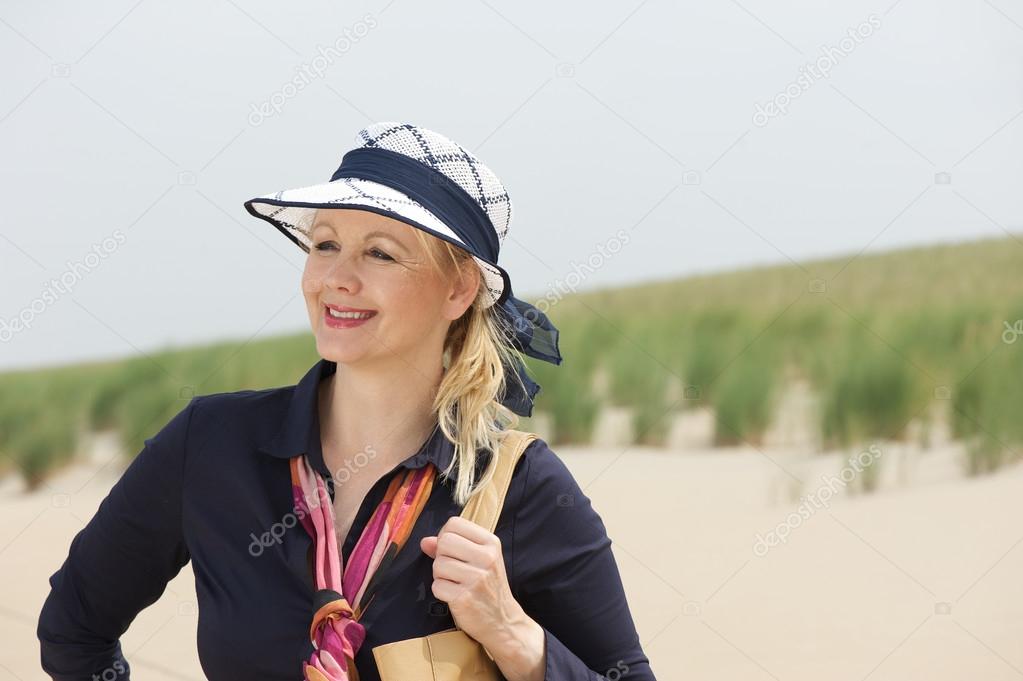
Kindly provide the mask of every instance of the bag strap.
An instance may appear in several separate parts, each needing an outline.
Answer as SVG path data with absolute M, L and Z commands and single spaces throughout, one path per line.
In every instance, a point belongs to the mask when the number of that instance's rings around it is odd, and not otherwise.
M 536 433 L 514 430 L 507 430 L 501 439 L 496 460 L 496 469 L 490 482 L 475 493 L 464 506 L 461 516 L 493 532 L 502 510 L 515 466 L 530 442 L 538 438 Z

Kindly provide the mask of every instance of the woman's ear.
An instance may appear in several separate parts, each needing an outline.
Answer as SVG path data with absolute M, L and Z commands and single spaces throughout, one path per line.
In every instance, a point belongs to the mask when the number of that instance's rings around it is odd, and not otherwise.
M 451 320 L 459 319 L 473 303 L 477 296 L 479 288 L 482 283 L 482 274 L 479 267 L 470 260 L 461 269 L 461 274 L 455 273 L 452 277 L 452 281 L 447 302 L 448 316 Z

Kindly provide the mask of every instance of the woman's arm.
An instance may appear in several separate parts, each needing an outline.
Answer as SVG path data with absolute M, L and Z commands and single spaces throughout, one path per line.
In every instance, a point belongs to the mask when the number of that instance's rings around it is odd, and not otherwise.
M 131 670 L 121 651 L 120 638 L 140 611 L 155 602 L 163 593 L 167 584 L 190 558 L 181 533 L 181 505 L 183 474 L 190 418 L 198 398 L 194 398 L 153 437 L 145 440 L 145 445 L 101 503 L 95 515 L 73 539 L 65 562 L 49 579 L 51 589 L 39 616 L 37 634 L 41 644 L 41 668 L 57 681 L 90 681 L 94 678 L 128 680 Z
M 509 577 L 514 595 L 526 613 L 542 629 L 544 645 L 543 681 L 611 680 L 656 681 L 648 660 L 642 649 L 627 601 L 619 571 L 603 521 L 562 460 L 540 439 L 524 454 L 526 471 L 513 529 L 512 571 Z

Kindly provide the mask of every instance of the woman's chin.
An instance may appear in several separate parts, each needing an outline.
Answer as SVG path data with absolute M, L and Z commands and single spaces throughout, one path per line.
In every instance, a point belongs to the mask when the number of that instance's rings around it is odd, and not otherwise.
M 368 350 L 361 342 L 342 342 L 335 339 L 324 339 L 321 337 L 317 337 L 317 352 L 324 359 L 341 364 L 353 364 L 366 357 Z

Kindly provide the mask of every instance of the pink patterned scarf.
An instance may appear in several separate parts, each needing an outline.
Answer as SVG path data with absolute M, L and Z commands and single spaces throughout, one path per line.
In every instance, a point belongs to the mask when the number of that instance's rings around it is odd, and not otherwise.
M 324 481 L 302 454 L 290 459 L 293 496 L 302 524 L 312 538 L 315 554 L 313 570 L 316 609 L 309 632 L 314 651 L 309 660 L 303 662 L 303 678 L 307 681 L 358 681 L 359 675 L 354 663 L 355 656 L 365 639 L 365 629 L 359 620 L 371 601 L 383 575 L 405 543 L 430 494 L 437 472 L 432 462 L 419 469 L 402 469 L 392 478 L 386 493 L 369 520 L 345 565 L 343 577 L 334 520 L 334 508 Z

